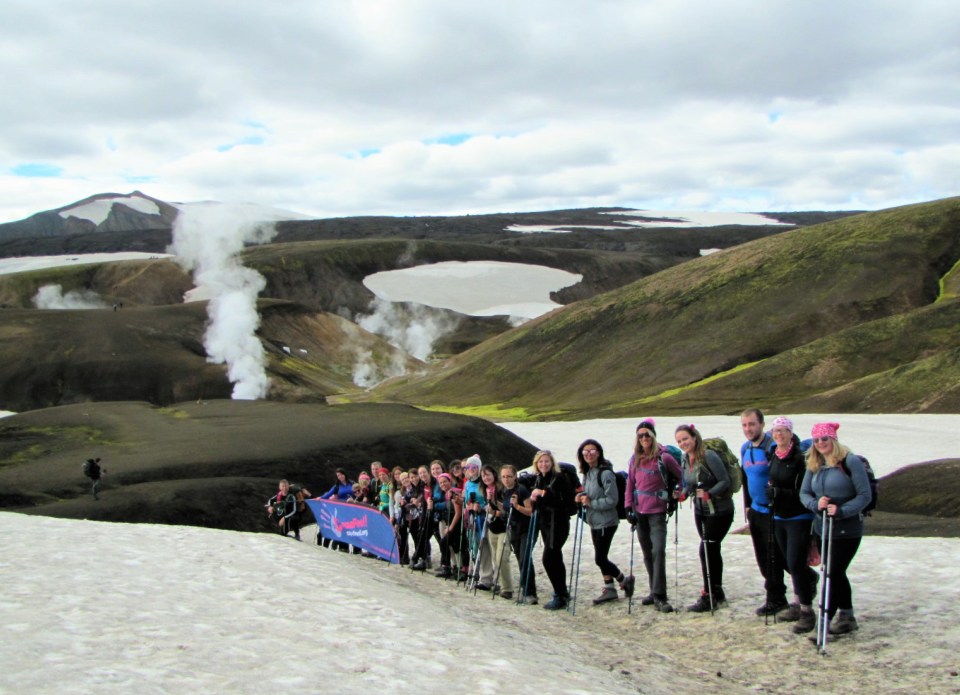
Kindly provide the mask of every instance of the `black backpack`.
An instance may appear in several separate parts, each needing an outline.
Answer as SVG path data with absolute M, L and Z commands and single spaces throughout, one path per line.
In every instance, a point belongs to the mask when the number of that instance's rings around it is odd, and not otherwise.
M 573 464 L 564 462 L 558 462 L 562 474 L 567 478 L 573 493 L 569 499 L 564 500 L 564 507 L 568 516 L 573 516 L 577 514 L 580 505 L 576 501 L 576 494 L 582 488 L 577 469 Z M 530 490 L 534 489 L 537 477 L 537 473 L 525 472 L 518 477 L 518 483 L 522 484 Z
M 617 514 L 619 519 L 626 519 L 626 513 L 625 502 L 628 474 L 623 471 L 614 471 L 609 469 L 614 473 L 618 492 L 617 495 Z
M 862 511 L 865 516 L 869 516 L 871 511 L 876 507 L 879 494 L 879 484 L 874 472 L 868 460 L 863 455 L 856 455 L 863 463 L 867 476 L 871 495 L 871 499 Z M 840 468 L 848 477 L 852 477 L 846 465 L 846 458 L 838 464 Z

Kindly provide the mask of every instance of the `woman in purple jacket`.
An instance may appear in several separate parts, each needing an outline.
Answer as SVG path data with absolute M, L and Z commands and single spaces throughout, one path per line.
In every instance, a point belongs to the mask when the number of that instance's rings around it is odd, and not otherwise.
M 666 563 L 667 518 L 668 504 L 674 488 L 682 478 L 681 468 L 673 456 L 657 442 L 654 419 L 648 418 L 639 424 L 636 430 L 635 450 L 629 461 L 624 504 L 628 520 L 635 527 L 649 581 L 650 593 L 640 601 L 642 605 L 653 605 L 658 611 L 668 613 L 674 611 L 667 598 Z

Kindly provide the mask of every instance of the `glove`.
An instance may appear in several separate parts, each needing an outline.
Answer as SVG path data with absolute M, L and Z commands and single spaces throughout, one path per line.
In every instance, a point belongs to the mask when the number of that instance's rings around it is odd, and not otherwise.
M 631 526 L 636 526 L 638 522 L 637 514 L 632 510 L 628 510 L 626 514 L 626 518 Z

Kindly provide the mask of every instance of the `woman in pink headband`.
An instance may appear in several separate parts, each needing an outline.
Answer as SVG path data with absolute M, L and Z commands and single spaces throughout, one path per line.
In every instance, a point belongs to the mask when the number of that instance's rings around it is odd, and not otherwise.
M 829 625 L 829 632 L 834 635 L 847 633 L 858 629 L 852 602 L 852 589 L 846 572 L 859 547 L 863 534 L 863 511 L 871 499 L 869 480 L 863 460 L 838 441 L 837 434 L 840 424 L 833 422 L 822 422 L 814 425 L 811 432 L 813 444 L 807 454 L 805 475 L 801 486 L 800 497 L 802 504 L 814 514 L 814 532 L 819 539 L 823 538 L 824 513 L 832 519 L 832 534 L 828 540 L 832 548 L 830 567 L 830 591 L 827 600 L 827 619 L 834 621 Z

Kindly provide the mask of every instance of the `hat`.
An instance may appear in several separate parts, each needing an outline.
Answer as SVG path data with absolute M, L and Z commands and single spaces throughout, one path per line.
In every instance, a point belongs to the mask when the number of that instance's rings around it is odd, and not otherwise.
M 817 423 L 812 426 L 811 436 L 814 438 L 825 437 L 829 437 L 833 439 L 837 439 L 837 431 L 840 425 L 839 423 L 831 422 L 826 422 L 824 423 Z
M 793 432 L 794 428 L 792 421 L 789 418 L 782 416 L 776 418 L 773 422 L 771 429 L 785 428 Z
M 369 480 L 372 477 L 367 473 L 365 472 L 361 472 L 357 478 L 361 479 L 365 478 Z
M 466 459 L 462 464 L 463 468 L 470 467 L 475 467 L 479 468 L 482 466 L 482 462 L 479 456 L 475 454 Z
M 650 430 L 656 436 L 655 422 L 653 418 L 646 418 L 635 428 L 638 430 L 642 428 Z
M 438 480 L 446 480 L 452 482 L 452 477 L 447 473 L 442 473 L 437 476 Z
M 377 471 L 378 475 L 385 472 L 388 476 L 392 474 L 391 473 L 390 469 L 389 469 L 385 467 L 382 467 Z

